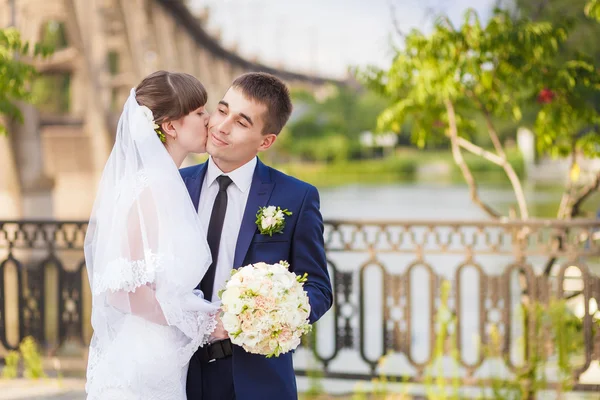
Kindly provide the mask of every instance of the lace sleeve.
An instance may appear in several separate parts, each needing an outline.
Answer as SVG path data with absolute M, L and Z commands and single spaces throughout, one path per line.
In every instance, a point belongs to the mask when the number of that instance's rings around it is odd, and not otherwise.
M 206 343 L 216 324 L 214 314 L 216 306 L 204 301 L 201 295 L 196 295 L 190 290 L 183 289 L 177 281 L 173 281 L 173 271 L 177 270 L 177 264 L 186 262 L 177 258 L 177 254 L 165 252 L 160 240 L 158 207 L 151 192 L 148 188 L 148 177 L 143 173 L 138 173 L 133 187 L 123 189 L 133 191 L 135 199 L 130 207 L 123 227 L 124 235 L 114 235 L 120 238 L 118 257 L 108 260 L 103 269 L 96 269 L 94 280 L 93 291 L 95 295 L 105 294 L 108 304 L 123 313 L 135 315 L 160 325 L 174 325 L 199 345 Z
M 106 266 L 103 274 L 97 277 L 94 289 L 95 294 L 109 291 L 114 292 L 121 291 L 130 292 L 134 292 L 136 288 L 144 285 L 153 283 L 156 278 L 157 269 L 159 268 L 160 262 L 158 255 L 148 252 L 142 260 L 129 260 L 123 257 L 110 261 Z

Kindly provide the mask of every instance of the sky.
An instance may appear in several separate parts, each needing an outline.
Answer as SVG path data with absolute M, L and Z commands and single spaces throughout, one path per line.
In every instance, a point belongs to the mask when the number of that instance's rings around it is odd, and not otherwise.
M 338 78 L 344 78 L 348 66 L 375 65 L 385 67 L 391 60 L 391 44 L 399 38 L 395 35 L 392 15 L 395 15 L 399 28 L 404 32 L 416 28 L 426 31 L 430 28 L 435 15 L 442 13 L 447 15 L 458 24 L 466 8 L 475 8 L 484 19 L 489 14 L 496 0 L 189 0 L 192 11 L 199 11 L 206 7 L 210 7 L 208 30 L 213 33 L 220 29 L 222 44 L 228 48 L 237 44 L 237 53 L 246 58 L 255 59 L 270 66 L 281 67 L 293 71 Z M 394 14 L 391 10 L 391 6 L 396 10 Z

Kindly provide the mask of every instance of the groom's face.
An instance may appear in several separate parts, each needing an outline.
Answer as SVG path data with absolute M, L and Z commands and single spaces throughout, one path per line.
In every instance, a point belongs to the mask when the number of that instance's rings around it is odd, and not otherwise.
M 212 115 L 209 122 L 209 131 L 207 145 L 207 151 L 222 169 L 226 168 L 232 170 L 241 166 L 256 156 L 258 152 L 269 148 L 276 139 L 276 135 L 270 134 L 263 134 L 264 120 L 267 110 L 265 105 L 248 99 L 239 88 L 232 87 L 227 92 Z

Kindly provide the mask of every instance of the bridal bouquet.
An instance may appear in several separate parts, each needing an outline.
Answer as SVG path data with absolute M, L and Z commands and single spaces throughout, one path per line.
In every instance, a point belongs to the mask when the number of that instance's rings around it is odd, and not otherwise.
M 271 357 L 286 353 L 298 347 L 301 336 L 311 330 L 311 326 L 308 322 L 310 307 L 307 295 L 302 286 L 306 280 L 306 274 L 301 277 L 288 270 L 289 264 L 283 260 L 276 264 L 256 263 L 232 271 L 232 276 L 220 294 L 222 301 L 222 322 L 233 343 L 242 347 L 248 352 Z

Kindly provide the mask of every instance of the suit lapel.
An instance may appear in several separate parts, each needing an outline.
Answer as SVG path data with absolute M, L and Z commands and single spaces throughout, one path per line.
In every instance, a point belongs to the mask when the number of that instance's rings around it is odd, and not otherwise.
M 263 164 L 260 160 L 258 160 L 251 186 L 236 246 L 234 260 L 233 268 L 239 268 L 244 261 L 253 237 L 256 231 L 256 215 L 260 207 L 266 206 L 271 196 L 275 184 L 271 181 L 269 168 Z
M 199 201 L 202 187 L 202 184 L 207 170 L 208 162 L 207 162 L 198 166 L 199 170 L 191 176 L 184 178 L 184 182 L 187 188 L 195 208 L 196 212 L 198 212 Z

